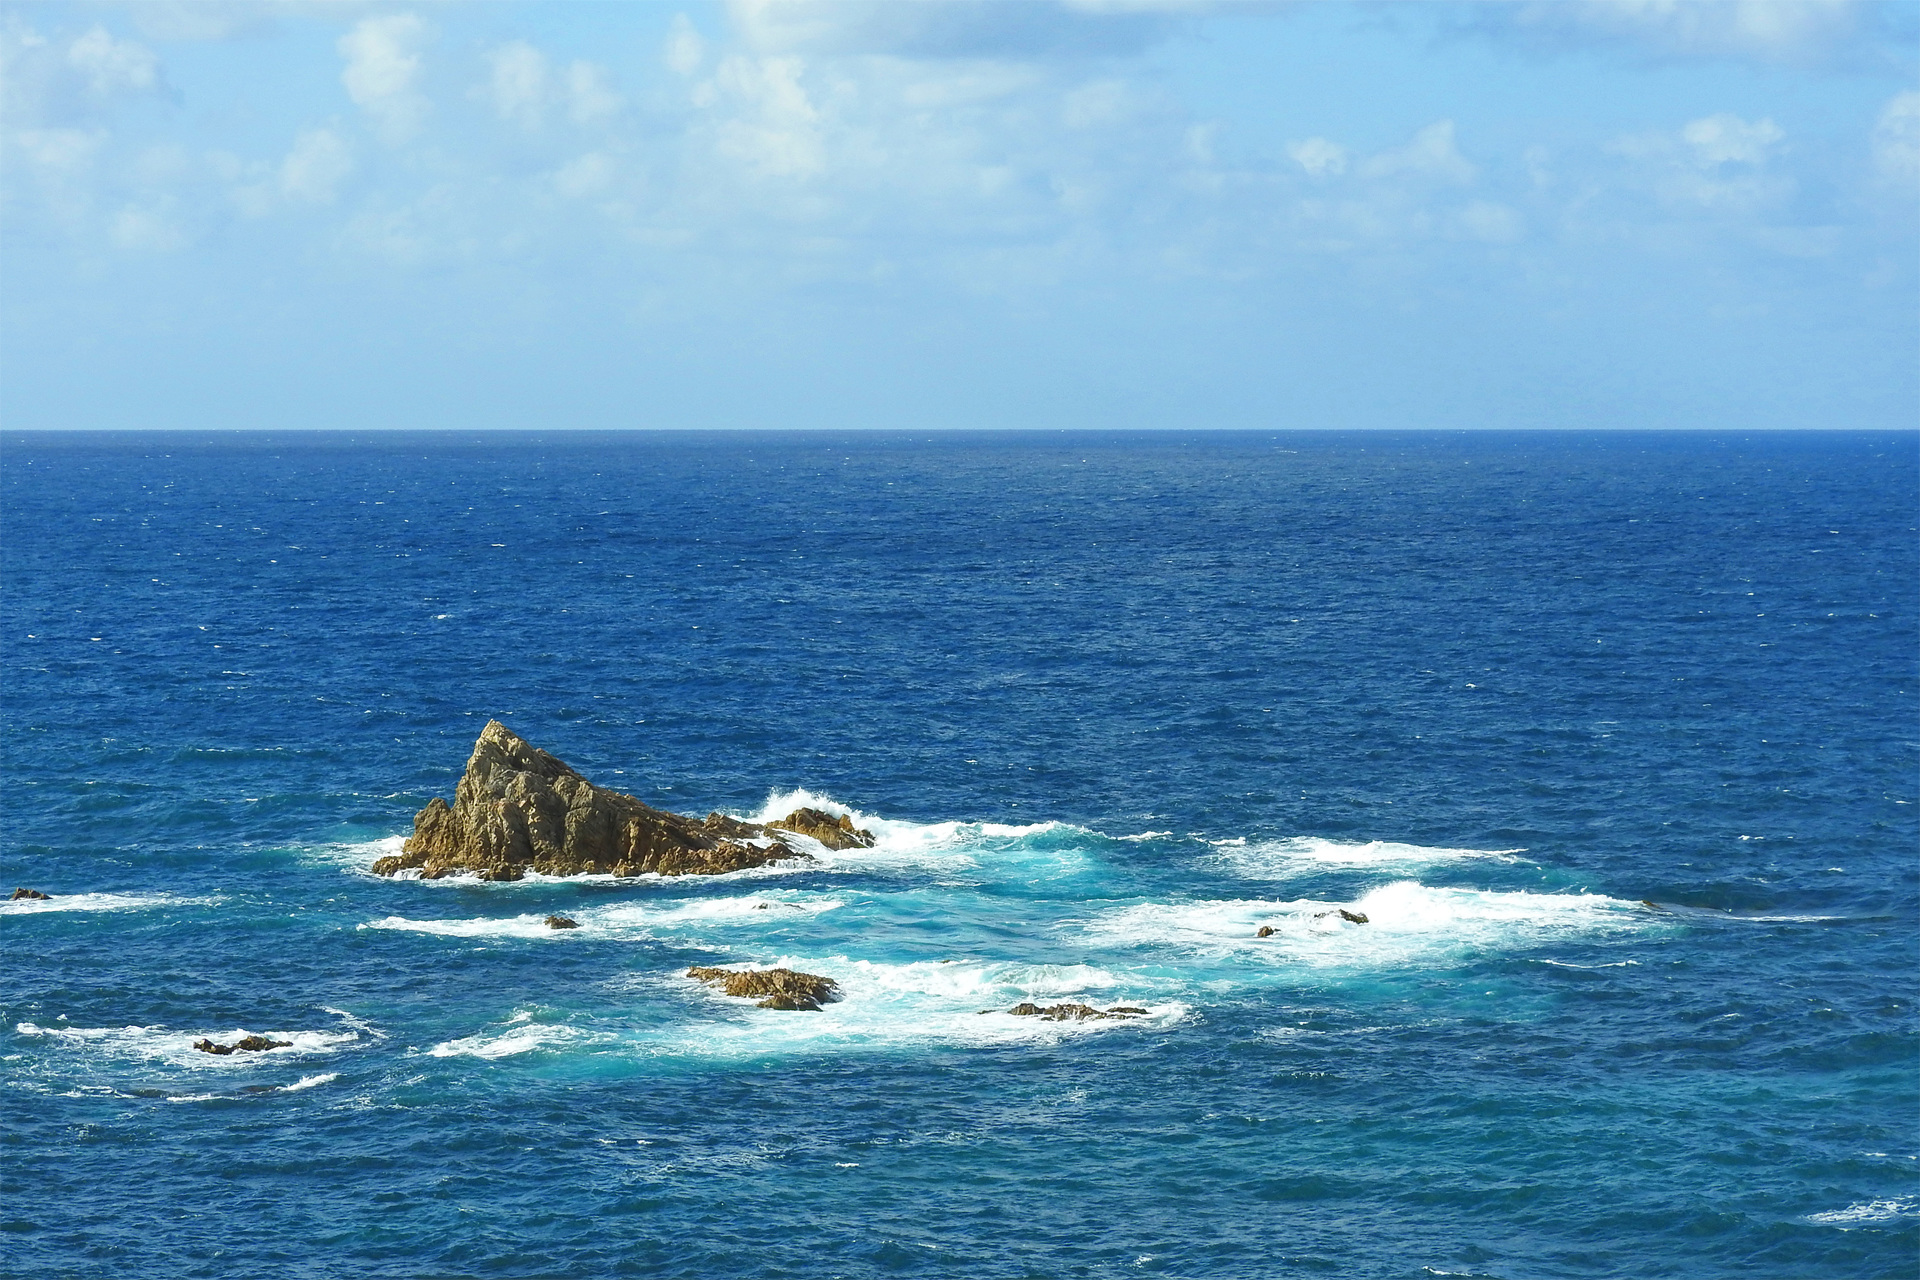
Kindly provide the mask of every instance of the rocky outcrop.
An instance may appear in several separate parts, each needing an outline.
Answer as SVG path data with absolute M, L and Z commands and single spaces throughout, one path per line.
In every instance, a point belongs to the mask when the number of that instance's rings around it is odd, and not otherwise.
M 257 1052 L 291 1046 L 292 1042 L 273 1040 L 263 1036 L 253 1035 L 238 1041 L 231 1045 L 217 1044 L 208 1039 L 203 1039 L 195 1043 L 193 1047 L 203 1052 L 218 1055 L 230 1055 L 236 1052 Z
M 714 813 L 703 820 L 655 809 L 628 795 L 596 786 L 558 759 L 534 747 L 496 721 L 489 721 L 479 736 L 450 806 L 437 797 L 416 815 L 414 829 L 401 854 L 379 859 L 371 870 L 386 877 L 414 869 L 426 880 L 468 871 L 488 880 L 519 880 L 529 871 L 547 875 L 716 874 L 808 857 L 783 841 L 779 830 Z
M 30 888 L 16 888 L 10 896 L 10 900 L 49 900 L 52 895 Z
M 556 930 L 575 929 L 580 927 L 576 920 L 562 915 L 548 915 L 544 922 L 548 928 Z
M 1356 924 L 1369 924 L 1369 919 L 1365 914 L 1357 913 L 1342 908 L 1334 910 L 1315 913 L 1313 919 L 1319 919 L 1337 915 L 1345 921 Z
M 767 825 L 811 837 L 830 850 L 873 847 L 875 839 L 870 831 L 855 828 L 849 816 L 843 815 L 837 817 L 819 809 L 803 807 Z
M 781 968 L 747 971 L 695 966 L 687 971 L 687 976 L 719 989 L 727 996 L 749 998 L 760 996 L 757 1007 L 780 1010 L 820 1011 L 822 1005 L 840 1000 L 842 996 L 837 983 L 826 977 Z
M 1262 925 L 1257 931 L 1256 938 L 1266 938 L 1274 935 L 1276 931 L 1275 927 Z
M 1061 1021 L 1103 1020 L 1113 1018 L 1123 1018 L 1145 1014 L 1147 1010 L 1139 1007 L 1117 1006 L 1103 1011 L 1084 1004 L 1065 1003 L 1042 1007 L 1030 1002 L 1022 1002 L 1008 1011 L 1012 1015 L 1037 1017 L 1044 1020 Z

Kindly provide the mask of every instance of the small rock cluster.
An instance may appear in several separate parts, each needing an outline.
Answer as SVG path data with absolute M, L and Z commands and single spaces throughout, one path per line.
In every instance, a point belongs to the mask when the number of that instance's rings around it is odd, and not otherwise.
M 1312 917 L 1316 920 L 1336 915 L 1353 924 L 1369 924 L 1369 916 L 1342 908 L 1317 913 Z M 1255 937 L 1264 939 L 1273 936 L 1277 931 L 1273 926 L 1263 925 L 1257 929 Z
M 218 1055 L 230 1055 L 236 1052 L 256 1052 L 291 1046 L 292 1042 L 288 1041 L 273 1040 L 263 1036 L 251 1035 L 231 1045 L 218 1044 L 208 1039 L 203 1039 L 195 1043 L 193 1047 L 203 1052 Z
M 697 966 L 688 969 L 686 976 L 720 989 L 726 996 L 743 998 L 762 997 L 756 1007 L 770 1009 L 796 1011 L 820 1011 L 823 1004 L 839 1001 L 842 997 L 838 984 L 829 978 L 783 968 L 747 971 Z
M 1032 1016 L 1051 1021 L 1076 1021 L 1134 1017 L 1146 1014 L 1148 1010 L 1142 1007 L 1116 1006 L 1103 1011 L 1084 1004 L 1074 1003 L 1063 1003 L 1045 1007 L 1029 1002 L 1023 1002 L 1008 1010 L 1010 1014 L 1018 1016 Z

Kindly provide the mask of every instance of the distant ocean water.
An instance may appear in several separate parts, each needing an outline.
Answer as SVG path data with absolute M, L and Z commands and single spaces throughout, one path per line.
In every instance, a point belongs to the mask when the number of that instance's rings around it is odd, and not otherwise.
M 0 905 L 0 1273 L 12 1276 L 1363 1277 L 1888 1277 L 1920 1275 L 1920 536 L 1920 434 L 12 435 L 0 439 L 0 878 L 55 897 Z M 803 802 L 854 813 L 877 847 L 708 880 L 387 881 L 366 871 L 454 781 L 489 716 L 606 784 L 668 809 L 773 816 Z M 819 1014 L 760 1011 L 684 979 L 687 966 L 752 962 L 832 975 L 848 996 Z M 1005 1012 L 1021 1000 L 1146 1007 L 1128 1022 L 1042 1023 Z M 191 1046 L 256 1032 L 290 1046 L 216 1058 Z

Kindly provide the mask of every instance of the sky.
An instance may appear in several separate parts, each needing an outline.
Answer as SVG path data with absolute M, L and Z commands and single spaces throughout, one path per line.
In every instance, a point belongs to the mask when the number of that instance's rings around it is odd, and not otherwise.
M 277 2 L 0 4 L 0 425 L 8 429 L 1029 429 L 1914 428 L 1920 425 L 1920 4 L 1821 0 L 1521 0 L 1482 4 L 1156 0 L 740 0 L 719 4 Z

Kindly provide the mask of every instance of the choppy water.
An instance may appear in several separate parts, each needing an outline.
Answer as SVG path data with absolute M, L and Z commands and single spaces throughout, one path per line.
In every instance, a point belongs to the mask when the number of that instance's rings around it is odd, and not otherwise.
M 1851 435 L 1628 435 L 12 436 L 0 442 L 0 875 L 57 896 L 0 905 L 0 1273 L 25 1276 L 1279 1276 L 1912 1276 L 1920 1270 L 1920 1037 L 1916 1037 L 1920 436 Z M 854 813 L 878 846 L 710 880 L 383 881 L 366 872 L 457 773 L 490 715 L 604 783 L 668 808 L 768 816 L 804 801 Z M 689 964 L 780 963 L 835 977 L 847 998 L 817 1014 L 762 1011 L 684 979 Z M 1004 1012 L 1023 999 L 1146 1007 L 1137 1020 L 1044 1024 Z M 215 1058 L 191 1045 L 257 1032 L 291 1046 Z

